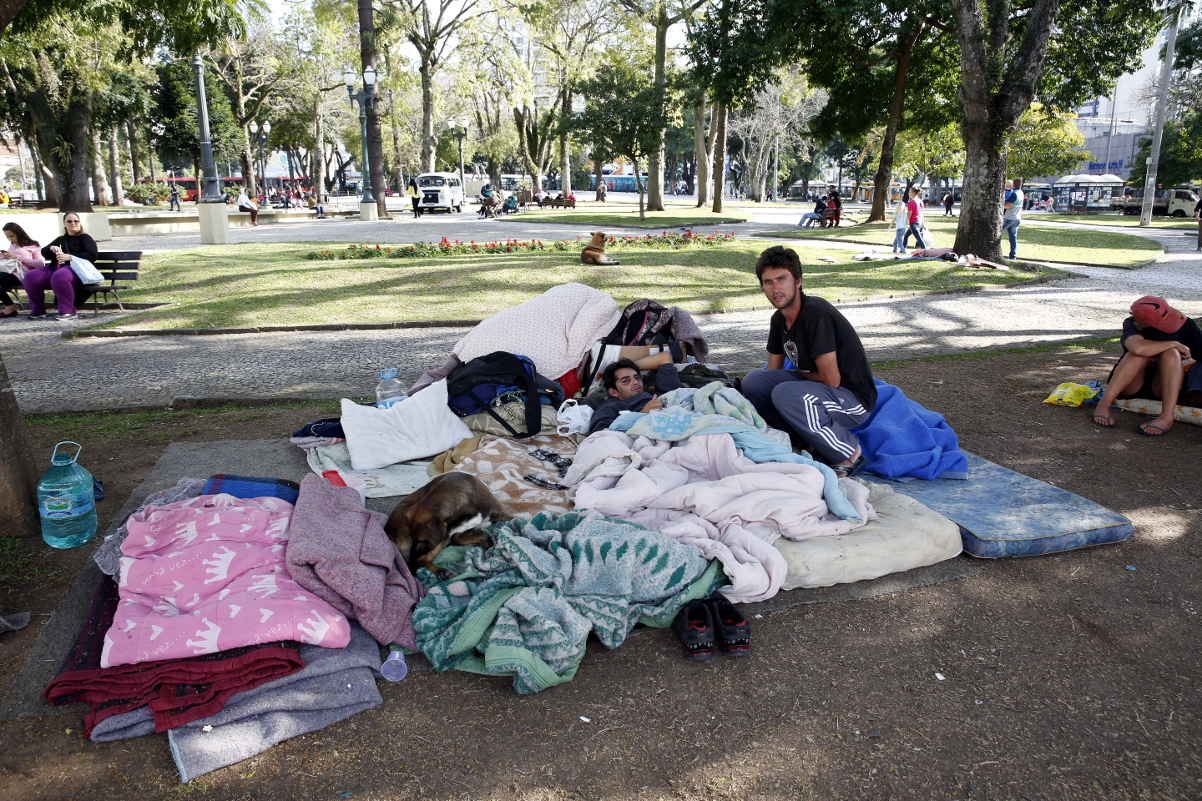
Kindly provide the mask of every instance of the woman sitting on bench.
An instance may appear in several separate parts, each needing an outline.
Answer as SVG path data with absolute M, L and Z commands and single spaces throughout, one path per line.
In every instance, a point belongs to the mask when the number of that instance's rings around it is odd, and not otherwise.
M 74 255 L 94 263 L 98 257 L 98 249 L 94 239 L 83 231 L 80 217 L 75 211 L 64 214 L 65 233 L 54 240 L 42 250 L 41 254 L 46 261 L 46 266 L 26 271 L 23 283 L 30 302 L 30 320 L 46 320 L 45 293 L 48 288 L 54 291 L 59 320 L 68 320 L 77 318 L 74 302 L 76 294 L 84 285 L 71 267 L 70 263 Z
M 5 306 L 0 314 L 0 318 L 10 318 L 18 316 L 19 310 L 14 299 L 5 289 L 23 287 L 25 271 L 44 267 L 45 261 L 41 255 L 39 244 L 30 238 L 20 226 L 14 223 L 8 223 L 3 226 L 3 230 L 10 244 L 8 248 L 0 254 L 0 258 L 9 260 L 15 269 L 11 271 L 0 271 L 0 298 Z

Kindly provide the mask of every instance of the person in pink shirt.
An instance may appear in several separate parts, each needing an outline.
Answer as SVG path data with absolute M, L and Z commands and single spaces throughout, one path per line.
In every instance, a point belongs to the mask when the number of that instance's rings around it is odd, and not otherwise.
M 916 186 L 912 186 L 909 191 L 909 199 L 907 203 L 907 207 L 909 214 L 909 227 L 903 238 L 903 251 L 907 246 L 909 236 L 913 235 L 920 249 L 924 249 L 928 246 L 922 234 L 922 230 L 925 224 L 924 213 L 924 204 L 921 198 L 921 189 Z
M 9 260 L 14 269 L 10 271 L 0 271 L 0 298 L 3 302 L 3 309 L 0 313 L 0 318 L 10 318 L 17 317 L 19 312 L 14 298 L 5 289 L 23 286 L 24 275 L 26 270 L 44 267 L 46 263 L 42 257 L 39 243 L 31 239 L 17 223 L 6 223 L 2 229 L 10 244 L 6 250 L 0 253 L 0 258 Z

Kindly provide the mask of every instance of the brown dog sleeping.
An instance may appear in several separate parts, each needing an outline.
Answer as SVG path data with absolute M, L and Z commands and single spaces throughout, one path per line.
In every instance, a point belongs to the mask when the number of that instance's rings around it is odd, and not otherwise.
M 487 548 L 493 545 L 491 537 L 480 529 L 491 524 L 511 518 L 492 494 L 475 476 L 453 471 L 438 476 L 408 496 L 394 509 L 384 528 L 412 569 L 425 567 L 434 571 L 433 560 L 449 542 L 458 545 L 477 545 Z
M 619 262 L 607 256 L 605 250 L 606 234 L 602 232 L 594 232 L 590 242 L 583 250 L 581 254 L 581 260 L 583 264 L 606 265 L 618 265 Z

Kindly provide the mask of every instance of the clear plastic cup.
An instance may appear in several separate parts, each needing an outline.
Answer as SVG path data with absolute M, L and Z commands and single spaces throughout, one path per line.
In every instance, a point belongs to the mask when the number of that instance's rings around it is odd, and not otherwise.
M 396 682 L 404 679 L 407 675 L 408 669 L 404 654 L 400 649 L 394 647 L 380 667 L 380 672 L 385 679 L 391 682 Z

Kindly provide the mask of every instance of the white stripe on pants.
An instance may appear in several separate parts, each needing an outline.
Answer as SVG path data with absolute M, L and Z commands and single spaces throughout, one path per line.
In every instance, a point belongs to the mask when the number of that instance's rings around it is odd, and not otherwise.
M 847 461 L 855 451 L 859 440 L 849 431 L 864 421 L 869 415 L 860 401 L 848 388 L 837 388 L 804 379 L 799 371 L 773 370 L 757 370 L 748 374 L 742 384 L 743 392 L 769 424 L 776 428 L 795 433 L 819 460 L 834 464 Z

